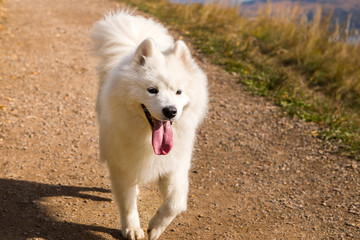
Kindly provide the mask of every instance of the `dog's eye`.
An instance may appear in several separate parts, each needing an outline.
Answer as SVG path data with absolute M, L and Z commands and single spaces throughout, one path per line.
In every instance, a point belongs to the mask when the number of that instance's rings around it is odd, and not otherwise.
M 181 95 L 182 94 L 182 90 L 177 90 L 176 95 Z
M 148 92 L 152 94 L 157 94 L 159 91 L 157 88 L 151 87 L 147 89 Z

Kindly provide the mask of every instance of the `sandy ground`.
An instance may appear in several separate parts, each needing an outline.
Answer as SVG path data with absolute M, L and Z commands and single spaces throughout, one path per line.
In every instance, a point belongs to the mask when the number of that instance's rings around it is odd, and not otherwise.
M 0 240 L 29 239 L 121 239 L 119 216 L 111 194 L 107 170 L 98 160 L 98 141 L 95 108 L 97 81 L 94 68 L 95 60 L 90 54 L 90 43 L 88 32 L 92 24 L 111 8 L 116 8 L 118 3 L 108 0 L 83 0 L 79 1 L 63 0 L 4 0 L 0 7 Z M 208 117 L 199 131 L 190 177 L 190 190 L 187 211 L 176 218 L 160 239 L 360 239 L 360 164 L 354 160 L 336 154 L 337 147 L 316 137 L 319 126 L 280 116 L 279 109 L 270 102 L 245 92 L 233 76 L 212 65 L 194 49 L 194 53 L 200 65 L 208 74 L 211 99 Z M 143 229 L 160 204 L 158 192 L 155 184 L 140 187 L 139 210 Z

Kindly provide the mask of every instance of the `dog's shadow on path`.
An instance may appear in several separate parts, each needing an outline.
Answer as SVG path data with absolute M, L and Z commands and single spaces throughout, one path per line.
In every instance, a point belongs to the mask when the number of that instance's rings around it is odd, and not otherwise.
M 48 215 L 37 202 L 46 197 L 52 197 L 61 196 L 79 198 L 97 201 L 112 201 L 109 199 L 85 193 L 88 192 L 97 192 L 108 193 L 110 190 L 99 188 L 95 188 L 52 185 L 25 181 L 5 179 L 0 179 L 0 239 L 6 240 L 23 239 L 30 239 L 39 238 L 46 239 L 87 240 L 97 240 L 102 238 L 93 232 L 103 232 L 111 235 L 116 239 L 123 239 L 120 230 L 97 226 L 66 222 L 61 222 Z

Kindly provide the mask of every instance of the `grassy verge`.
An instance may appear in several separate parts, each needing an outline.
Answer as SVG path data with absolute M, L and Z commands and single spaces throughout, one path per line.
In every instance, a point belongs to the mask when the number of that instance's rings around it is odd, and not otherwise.
M 238 16 L 238 9 L 234 7 L 227 8 L 220 4 L 192 5 L 171 4 L 166 1 L 158 0 L 132 0 L 127 2 L 145 12 L 151 13 L 162 21 L 172 25 L 190 37 L 195 45 L 215 63 L 224 67 L 227 71 L 237 74 L 240 82 L 246 85 L 249 90 L 256 94 L 271 98 L 288 114 L 301 119 L 318 123 L 321 127 L 322 131 L 318 133 L 320 137 L 339 143 L 342 153 L 360 160 L 360 44 L 351 45 L 347 43 L 348 30 L 346 26 L 337 26 L 333 28 L 330 24 L 332 16 L 322 17 L 321 8 L 317 9 L 314 19 L 309 23 L 301 14 L 298 6 L 291 9 L 280 9 L 279 14 L 274 11 L 270 5 L 262 9 L 257 18 L 249 18 Z

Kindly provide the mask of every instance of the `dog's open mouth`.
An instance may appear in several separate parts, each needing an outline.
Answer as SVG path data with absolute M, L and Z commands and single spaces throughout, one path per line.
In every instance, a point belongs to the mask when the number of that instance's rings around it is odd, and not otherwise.
M 173 131 L 171 121 L 167 120 L 169 121 L 158 120 L 151 115 L 148 109 L 147 109 L 145 105 L 141 104 L 142 107 L 146 117 L 152 129 L 152 144 L 155 154 L 160 155 L 164 155 L 168 154 L 171 150 L 173 145 Z

